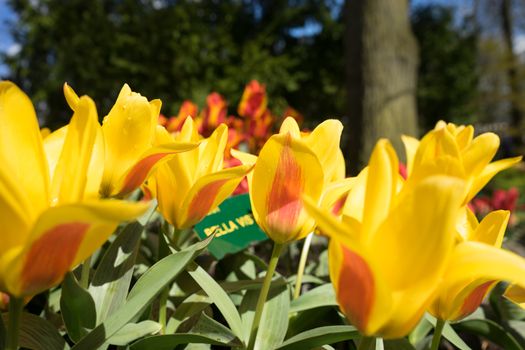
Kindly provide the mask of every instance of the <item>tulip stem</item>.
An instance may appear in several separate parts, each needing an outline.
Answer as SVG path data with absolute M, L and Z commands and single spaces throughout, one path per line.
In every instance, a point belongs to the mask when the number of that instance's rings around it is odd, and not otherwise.
M 294 291 L 293 299 L 297 299 L 300 295 L 301 291 L 302 281 L 309 251 L 313 235 L 312 231 L 305 239 L 302 250 L 296 277 L 296 281 Z
M 91 256 L 87 257 L 82 264 L 81 273 L 80 286 L 85 289 L 87 289 L 89 285 L 89 280 L 91 265 Z
M 434 332 L 431 345 L 431 350 L 437 350 L 439 347 L 441 337 L 446 321 L 438 318 L 436 322 L 436 324 L 434 328 Z
M 166 288 L 162 290 L 159 301 L 159 322 L 161 326 L 161 333 L 162 335 L 166 334 L 166 330 L 167 320 L 166 315 L 167 317 L 167 303 L 169 295 L 170 288 L 166 286 Z
M 9 301 L 8 324 L 8 332 L 7 337 L 6 350 L 18 350 L 18 343 L 20 327 L 20 321 L 23 308 L 24 304 L 23 298 L 17 298 L 11 296 Z
M 370 350 L 373 344 L 375 344 L 375 337 L 369 337 L 363 336 L 360 341 L 358 346 L 358 350 Z
M 257 303 L 253 321 L 251 329 L 250 337 L 248 346 L 248 350 L 252 350 L 254 348 L 258 329 L 265 303 L 267 298 L 271 283 L 278 261 L 279 257 L 284 246 L 284 244 L 274 243 L 274 246 L 270 260 L 259 296 Z

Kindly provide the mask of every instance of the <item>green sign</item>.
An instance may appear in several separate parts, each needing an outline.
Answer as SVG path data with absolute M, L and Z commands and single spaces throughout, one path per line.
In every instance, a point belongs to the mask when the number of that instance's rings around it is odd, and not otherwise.
M 200 238 L 203 239 L 216 232 L 216 236 L 208 246 L 210 253 L 218 259 L 222 259 L 226 254 L 234 253 L 242 250 L 254 242 L 262 241 L 268 239 L 264 232 L 259 228 L 254 219 L 252 214 L 250 202 L 248 194 L 241 194 L 227 199 L 214 211 L 207 216 L 195 226 L 195 230 Z

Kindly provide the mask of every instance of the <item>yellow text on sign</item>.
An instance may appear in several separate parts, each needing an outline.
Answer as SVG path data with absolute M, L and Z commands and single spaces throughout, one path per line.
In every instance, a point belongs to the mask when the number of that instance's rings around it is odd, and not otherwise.
M 233 220 L 226 221 L 218 225 L 213 225 L 204 229 L 205 236 L 209 236 L 215 232 L 216 232 L 216 237 L 219 237 L 223 235 L 228 234 L 245 227 L 253 225 L 255 223 L 252 214 L 245 214 L 245 215 L 238 217 Z

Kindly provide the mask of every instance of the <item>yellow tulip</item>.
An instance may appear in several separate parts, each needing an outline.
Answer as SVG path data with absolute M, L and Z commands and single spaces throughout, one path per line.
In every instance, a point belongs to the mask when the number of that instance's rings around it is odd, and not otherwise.
M 508 299 L 520 306 L 521 308 L 525 309 L 525 288 L 521 287 L 520 286 L 515 284 L 510 284 L 507 288 L 504 293 L 503 296 Z
M 342 195 L 352 183 L 343 180 L 345 171 L 343 157 L 339 147 L 339 141 L 342 130 L 342 124 L 336 120 L 328 120 L 320 124 L 310 133 L 301 133 L 296 121 L 292 117 L 287 117 L 281 126 L 279 134 L 272 135 L 262 148 L 258 157 L 248 154 L 232 150 L 233 155 L 245 164 L 255 164 L 254 169 L 248 176 L 251 205 L 254 217 L 257 223 L 275 243 L 282 244 L 303 238 L 315 228 L 315 222 L 305 210 L 301 198 L 305 195 L 320 203 L 328 188 L 329 192 L 335 191 L 325 196 L 324 202 L 336 202 L 336 194 Z M 339 180 L 345 189 L 341 190 L 337 185 L 329 186 Z
M 315 200 L 305 197 L 306 208 L 315 219 L 319 228 L 330 237 L 329 250 L 330 275 L 341 310 L 364 336 L 380 336 L 386 338 L 397 338 L 406 335 L 417 323 L 431 302 L 446 267 L 447 260 L 452 250 L 454 240 L 453 225 L 462 200 L 460 190 L 464 184 L 462 180 L 451 176 L 435 175 L 422 180 L 413 187 L 404 187 L 402 178 L 398 173 L 398 159 L 390 143 L 381 139 L 374 149 L 368 166 L 356 178 L 344 205 L 341 219 L 326 210 L 320 209 Z
M 160 99 L 148 102 L 146 98 L 132 91 L 126 83 L 121 90 L 113 107 L 103 121 L 102 126 L 96 124 L 96 140 L 90 161 L 88 182 L 85 191 L 85 195 L 92 198 L 103 197 L 116 197 L 126 195 L 140 186 L 145 180 L 159 161 L 176 153 L 186 151 L 197 147 L 197 143 L 173 143 L 154 146 L 156 137 L 164 129 L 157 125 L 157 121 L 161 105 Z M 44 147 L 53 173 L 57 160 L 69 126 L 65 126 L 48 136 L 44 140 Z M 80 99 L 70 86 L 64 84 L 64 93 L 67 101 L 72 110 L 76 111 Z
M 442 320 L 456 321 L 466 317 L 477 309 L 487 294 L 496 283 L 503 280 L 519 283 L 521 287 L 525 286 L 525 260 L 513 253 L 500 249 L 502 243 L 505 230 L 510 215 L 509 211 L 501 210 L 490 212 L 479 224 L 473 213 L 468 209 L 467 214 L 467 233 L 466 240 L 458 243 L 455 248 L 437 294 L 436 298 L 429 309 L 430 313 Z
M 59 158 L 54 165 L 54 171 L 51 178 L 33 105 L 27 96 L 13 83 L 5 81 L 0 83 L 0 163 L 0 220 L 3 224 L 2 243 L 0 247 L 0 290 L 16 297 L 31 296 L 55 285 L 61 281 L 65 273 L 92 254 L 107 238 L 121 221 L 135 218 L 146 210 L 146 204 L 128 203 L 116 200 L 84 200 L 84 189 L 87 183 L 87 173 L 96 136 L 97 121 L 94 102 L 86 96 L 80 98 L 64 139 Z
M 199 147 L 184 153 L 177 154 L 167 161 L 159 165 L 148 180 L 147 188 L 151 191 L 152 195 L 157 197 L 159 210 L 166 220 L 176 228 L 181 229 L 189 228 L 198 222 L 231 194 L 252 166 L 246 165 L 223 169 L 224 150 L 227 142 L 228 132 L 226 125 L 222 124 L 215 130 L 209 138 L 203 139 L 198 133 L 192 118 L 188 117 L 186 120 L 180 133 L 172 137 L 167 131 L 160 133 L 157 142 L 164 143 L 177 141 L 186 144 L 199 143 Z
M 424 178 L 430 173 L 442 172 L 465 179 L 464 199 L 463 204 L 467 204 L 497 173 L 519 162 L 522 157 L 508 158 L 492 162 L 500 143 L 499 137 L 493 133 L 484 133 L 474 138 L 474 128 L 470 126 L 458 126 L 440 121 L 435 128 L 424 136 L 421 141 L 411 137 L 403 136 L 403 141 L 405 145 L 407 156 L 407 170 L 410 183 L 416 183 L 419 179 Z
M 468 209 L 465 228 L 467 232 L 465 241 L 459 243 L 454 250 L 458 250 L 450 261 L 448 269 L 444 276 L 436 298 L 429 309 L 430 313 L 442 320 L 456 321 L 467 316 L 476 310 L 495 283 L 502 280 L 518 281 L 521 277 L 515 275 L 517 269 L 521 269 L 521 274 L 525 276 L 525 260 L 520 258 L 509 252 L 500 249 L 510 213 L 504 209 L 491 212 L 479 224 L 473 213 Z M 474 256 L 461 256 L 464 250 L 470 254 L 487 254 L 487 259 L 494 260 L 490 257 L 495 255 L 501 258 L 485 275 L 482 269 L 467 270 L 461 265 L 461 261 L 468 261 L 483 258 Z M 460 275 L 458 271 L 463 271 L 464 275 Z M 449 273 L 457 278 L 449 277 Z M 494 273 L 499 270 L 499 274 Z

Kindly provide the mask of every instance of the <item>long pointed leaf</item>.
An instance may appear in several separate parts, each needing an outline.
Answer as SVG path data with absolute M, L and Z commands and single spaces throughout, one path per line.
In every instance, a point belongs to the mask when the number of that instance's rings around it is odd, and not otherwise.
M 311 349 L 316 347 L 339 342 L 360 337 L 360 335 L 356 328 L 352 326 L 345 326 L 331 326 L 321 327 L 306 331 L 286 340 L 283 344 L 276 349 L 281 350 L 294 350 Z
M 476 334 L 489 340 L 507 350 L 522 350 L 522 348 L 514 337 L 495 322 L 487 319 L 479 319 L 477 320 L 467 320 L 454 324 L 453 327 L 458 330 Z
M 213 236 L 212 236 L 186 249 L 168 256 L 157 263 L 145 272 L 137 282 L 129 293 L 128 298 L 124 305 L 73 347 L 74 350 L 88 350 L 95 349 L 104 343 L 117 332 L 126 324 L 140 315 L 163 289 L 168 287 L 173 280 L 210 242 Z
M 133 268 L 135 264 L 141 236 L 144 227 L 137 222 L 132 222 L 121 231 L 105 253 L 96 271 L 90 286 L 89 290 L 94 299 L 97 310 L 97 325 L 102 322 L 110 315 L 120 308 L 125 301 L 129 288 L 133 274 Z
M 67 349 L 68 347 L 64 340 L 60 335 L 54 325 L 39 316 L 27 313 L 22 313 L 20 326 L 19 343 L 19 347 L 36 350 L 60 350 Z M 1 315 L 5 323 L 8 318 L 8 312 Z
M 241 340 L 243 331 L 241 319 L 235 306 L 228 295 L 214 279 L 201 267 L 194 263 L 191 263 L 186 269 L 190 275 L 199 285 L 203 289 L 220 311 L 233 332 Z
M 96 307 L 91 294 L 80 286 L 72 273 L 71 272 L 66 275 L 62 285 L 62 291 L 60 301 L 61 314 L 69 336 L 74 342 L 77 342 L 88 333 L 88 329 L 93 329 L 96 324 Z

